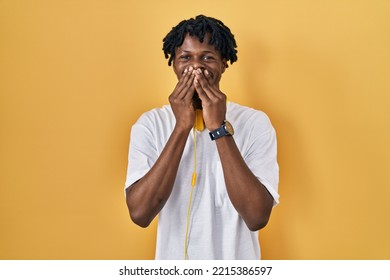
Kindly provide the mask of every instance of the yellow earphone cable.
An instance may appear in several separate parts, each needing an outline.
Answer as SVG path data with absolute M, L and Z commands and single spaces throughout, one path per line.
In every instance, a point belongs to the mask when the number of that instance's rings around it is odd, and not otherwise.
M 192 205 L 194 188 L 196 184 L 197 171 L 196 167 L 197 163 L 197 155 L 196 140 L 197 136 L 196 134 L 196 130 L 203 130 L 204 127 L 203 122 L 202 111 L 200 110 L 196 110 L 195 124 L 193 129 L 194 147 L 194 168 L 192 176 L 190 198 L 188 206 L 186 224 L 185 242 L 184 247 L 184 259 L 188 261 L 188 247 L 189 239 L 188 241 L 189 228 L 191 211 L 191 207 Z

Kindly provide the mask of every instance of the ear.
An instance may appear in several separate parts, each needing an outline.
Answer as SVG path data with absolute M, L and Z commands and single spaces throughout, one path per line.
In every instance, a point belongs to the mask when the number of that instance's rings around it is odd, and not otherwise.
M 222 69 L 221 73 L 223 74 L 225 71 L 227 67 L 228 69 L 228 64 L 226 58 L 223 58 L 222 61 Z

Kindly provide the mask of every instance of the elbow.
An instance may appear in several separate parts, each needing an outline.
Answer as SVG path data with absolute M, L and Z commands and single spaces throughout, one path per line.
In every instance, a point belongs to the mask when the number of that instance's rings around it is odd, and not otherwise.
M 152 220 L 152 219 L 149 218 L 146 213 L 139 208 L 133 206 L 127 201 L 128 210 L 129 212 L 130 218 L 132 221 L 134 223 L 139 226 L 143 228 L 145 228 L 149 226 Z
M 259 209 L 256 210 L 258 211 L 248 211 L 246 217 L 245 221 L 250 231 L 258 231 L 264 228 L 268 223 L 271 215 L 272 209 L 272 205 L 271 203 L 268 207 L 264 207 Z
M 268 218 L 267 220 L 263 219 L 264 220 L 260 220 L 252 223 L 247 223 L 247 225 L 250 231 L 258 231 L 262 229 L 267 225 L 268 221 Z
M 126 202 L 130 217 L 132 221 L 132 222 L 141 227 L 144 228 L 148 227 L 153 219 L 154 218 L 149 218 L 146 211 L 140 206 L 135 203 L 130 194 L 130 192 L 131 188 L 130 188 L 126 190 Z
M 151 221 L 151 220 L 147 218 L 138 211 L 129 211 L 130 213 L 130 217 L 133 222 L 137 225 L 143 228 L 147 228 L 150 225 Z
M 250 231 L 258 231 L 262 229 L 268 224 L 269 218 L 271 216 L 267 215 L 260 215 L 262 216 L 254 217 L 253 217 L 250 219 L 245 220 L 245 222 L 247 226 Z

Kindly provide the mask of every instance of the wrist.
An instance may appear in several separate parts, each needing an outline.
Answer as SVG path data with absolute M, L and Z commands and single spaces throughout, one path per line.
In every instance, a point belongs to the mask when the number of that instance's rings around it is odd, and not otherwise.
M 176 124 L 174 127 L 173 132 L 177 133 L 178 134 L 182 134 L 187 136 L 191 130 L 193 126 L 193 125 Z
M 224 119 L 223 119 L 219 121 L 215 121 L 206 125 L 206 126 L 209 131 L 213 131 L 221 127 L 221 125 L 223 125 L 225 121 Z

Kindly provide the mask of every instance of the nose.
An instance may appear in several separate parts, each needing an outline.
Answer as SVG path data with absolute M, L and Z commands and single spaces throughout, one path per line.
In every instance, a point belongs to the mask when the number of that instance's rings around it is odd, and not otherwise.
M 203 60 L 198 59 L 194 59 L 191 64 L 191 65 L 194 69 L 198 69 L 200 68 L 203 72 L 205 69 L 205 67 L 202 61 Z

